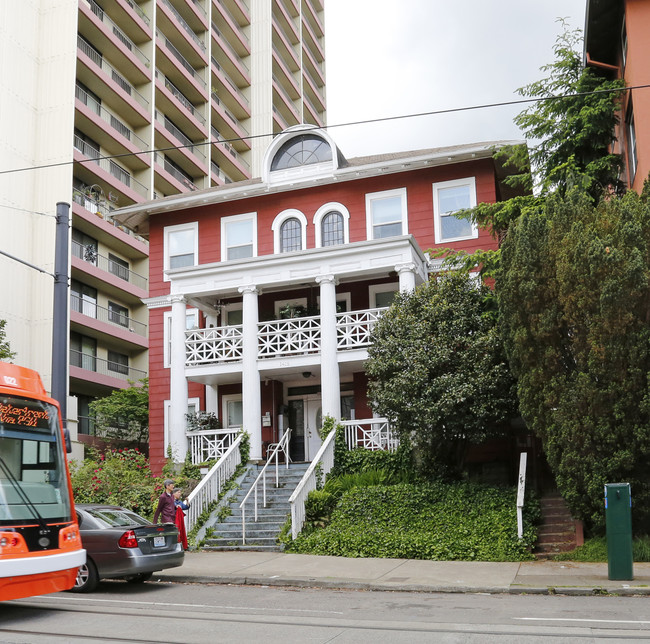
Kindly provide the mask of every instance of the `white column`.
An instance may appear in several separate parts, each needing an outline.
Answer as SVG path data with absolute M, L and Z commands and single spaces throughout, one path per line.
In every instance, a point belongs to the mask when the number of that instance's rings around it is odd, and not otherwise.
M 399 289 L 401 293 L 407 292 L 415 290 L 416 284 L 416 277 L 415 273 L 416 267 L 414 263 L 403 263 L 395 266 L 395 269 L 399 277 Z
M 185 416 L 188 408 L 188 388 L 185 373 L 186 351 L 185 341 L 186 321 L 186 299 L 181 295 L 172 295 L 170 298 L 172 306 L 170 338 L 170 411 L 168 419 L 169 427 L 169 444 L 171 445 L 173 460 L 177 462 L 183 462 L 187 452 L 187 439 L 185 435 L 187 425 Z
M 258 348 L 258 296 L 259 292 L 254 284 L 238 288 L 243 297 L 242 322 L 242 404 L 243 428 L 250 436 L 250 460 L 262 460 L 261 422 L 260 378 L 257 366 Z
M 339 420 L 341 415 L 340 400 L 340 379 L 337 355 L 336 302 L 336 284 L 334 275 L 323 275 L 315 278 L 320 287 L 321 352 L 321 381 L 322 411 L 323 417 L 327 415 Z

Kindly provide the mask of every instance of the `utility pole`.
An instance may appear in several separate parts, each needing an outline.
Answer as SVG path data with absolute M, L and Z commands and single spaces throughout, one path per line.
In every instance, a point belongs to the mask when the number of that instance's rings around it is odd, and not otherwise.
M 67 450 L 71 451 L 69 431 L 67 427 L 68 364 L 68 314 L 69 292 L 69 236 L 70 204 L 63 202 L 57 202 L 55 245 L 55 267 L 53 301 L 52 369 L 52 383 L 51 388 L 52 396 L 60 405 Z

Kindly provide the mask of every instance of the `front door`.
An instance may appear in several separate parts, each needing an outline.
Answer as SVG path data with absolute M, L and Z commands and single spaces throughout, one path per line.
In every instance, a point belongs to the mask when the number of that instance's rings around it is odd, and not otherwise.
M 322 408 L 320 396 L 302 396 L 304 397 L 289 400 L 289 426 L 292 431 L 290 442 L 290 456 L 293 461 L 311 461 L 316 454 L 322 442 L 319 435 L 319 430 L 322 424 Z

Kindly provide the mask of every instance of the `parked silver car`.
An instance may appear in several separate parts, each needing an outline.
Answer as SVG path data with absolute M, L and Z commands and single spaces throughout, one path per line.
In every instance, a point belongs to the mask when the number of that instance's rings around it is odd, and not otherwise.
M 179 539 L 177 527 L 173 524 L 156 525 L 128 509 L 116 506 L 96 504 L 77 504 L 76 508 L 83 547 L 87 550 L 87 562 L 79 568 L 75 585 L 70 591 L 75 592 L 90 592 L 95 589 L 100 579 L 123 579 L 131 583 L 141 583 L 151 578 L 154 572 L 164 569 L 180 566 L 184 560 L 184 551 Z

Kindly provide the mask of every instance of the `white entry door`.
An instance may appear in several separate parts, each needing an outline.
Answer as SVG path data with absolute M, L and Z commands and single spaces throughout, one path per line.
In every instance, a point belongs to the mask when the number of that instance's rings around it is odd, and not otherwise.
M 291 458 L 298 461 L 312 461 L 322 443 L 318 431 L 322 424 L 322 406 L 320 396 L 312 395 L 291 397 L 288 402 L 289 406 L 289 425 L 292 429 L 291 450 Z

